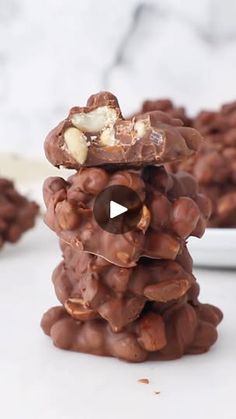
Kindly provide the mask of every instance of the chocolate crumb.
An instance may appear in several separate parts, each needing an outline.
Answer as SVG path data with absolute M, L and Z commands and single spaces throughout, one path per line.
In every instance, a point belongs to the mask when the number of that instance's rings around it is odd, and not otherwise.
M 140 383 L 145 384 L 149 384 L 150 382 L 148 378 L 143 378 L 136 380 Z

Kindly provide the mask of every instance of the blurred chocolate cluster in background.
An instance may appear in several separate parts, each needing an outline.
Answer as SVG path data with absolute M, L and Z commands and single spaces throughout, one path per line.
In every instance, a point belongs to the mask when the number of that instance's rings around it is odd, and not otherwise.
M 184 107 L 176 107 L 170 99 L 163 99 L 159 100 L 145 100 L 139 113 L 161 110 L 175 118 L 181 119 L 184 125 L 194 127 L 202 134 L 204 141 L 200 149 L 196 155 L 182 161 L 173 163 L 167 166 L 174 172 L 185 171 L 193 175 L 198 182 L 200 191 L 209 197 L 212 203 L 212 214 L 209 223 L 209 227 L 236 227 L 236 102 L 224 105 L 217 111 L 210 111 L 204 110 L 200 112 L 194 117 L 190 118 Z

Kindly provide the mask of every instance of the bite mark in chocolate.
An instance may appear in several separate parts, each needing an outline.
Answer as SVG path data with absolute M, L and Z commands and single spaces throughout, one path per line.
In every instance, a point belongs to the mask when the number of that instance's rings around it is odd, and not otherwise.
M 182 121 L 171 118 L 159 111 L 150 112 L 127 119 L 123 118 L 117 99 L 110 92 L 100 92 L 89 99 L 86 107 L 78 107 L 72 108 L 67 118 L 48 134 L 45 144 L 45 151 L 48 159 L 54 166 L 62 166 L 78 170 L 81 166 L 90 167 L 109 165 L 117 165 L 129 167 L 135 167 L 172 161 L 188 157 L 196 153 L 201 143 L 202 139 L 198 132 L 192 128 L 182 126 Z
M 20 194 L 16 189 L 13 183 L 9 179 L 0 178 L 0 248 L 7 242 L 13 243 L 17 242 L 26 231 L 34 226 L 37 215 L 39 211 L 39 206 L 34 202 L 29 200 L 25 197 Z

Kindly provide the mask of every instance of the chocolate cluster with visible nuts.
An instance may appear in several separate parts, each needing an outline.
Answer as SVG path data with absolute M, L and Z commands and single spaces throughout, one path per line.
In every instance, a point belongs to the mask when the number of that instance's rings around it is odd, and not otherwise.
M 186 262 L 169 260 L 141 258 L 134 268 L 126 268 L 112 264 L 103 258 L 86 252 L 78 252 L 69 245 L 61 242 L 63 253 L 63 260 L 54 271 L 52 278 L 57 298 L 64 306 L 67 311 L 74 319 L 82 321 L 101 317 L 107 321 L 114 332 L 120 331 L 126 326 L 140 316 L 147 302 L 156 302 L 160 310 L 164 307 L 171 306 L 176 300 L 180 302 L 189 301 L 196 304 L 199 288 L 192 273 L 187 271 Z
M 111 356 L 116 357 L 131 362 L 141 362 L 147 359 L 152 359 L 169 360 L 178 358 L 185 354 L 200 354 L 208 351 L 210 347 L 214 344 L 217 338 L 217 334 L 216 327 L 222 319 L 222 313 L 215 307 L 208 304 L 200 304 L 196 307 L 186 302 L 181 304 L 177 303 L 166 309 L 160 315 L 155 306 L 143 312 L 138 319 L 128 325 L 119 332 L 114 333 L 107 322 L 103 319 L 97 319 L 82 321 L 78 321 L 69 315 L 65 308 L 61 306 L 54 307 L 44 314 L 41 323 L 44 332 L 52 338 L 54 345 L 62 349 L 88 353 L 96 355 Z
M 7 242 L 14 243 L 18 241 L 21 237 L 23 233 L 34 226 L 35 220 L 38 213 L 39 209 L 38 205 L 34 202 L 30 201 L 25 197 L 18 193 L 14 186 L 13 182 L 7 179 L 0 178 L 0 248 Z
M 101 256 L 111 262 L 120 266 L 129 267 L 134 266 L 141 256 L 153 258 L 169 259 L 174 260 L 181 251 L 187 238 L 191 235 L 199 237 L 203 235 L 210 212 L 209 200 L 203 195 L 198 193 L 196 182 L 191 176 L 185 173 L 179 173 L 175 175 L 167 173 L 164 167 L 147 166 L 146 168 L 138 171 L 124 170 L 111 172 L 103 168 L 85 168 L 69 178 L 67 182 L 60 178 L 48 178 L 44 185 L 44 196 L 47 209 L 45 220 L 48 226 L 57 233 L 60 238 L 71 245 L 76 250 L 89 252 Z M 93 212 L 94 202 L 99 193 L 104 189 L 116 185 L 122 185 L 130 188 L 138 194 L 143 205 L 142 216 L 136 228 L 114 238 L 114 234 L 105 231 L 97 224 Z
M 75 169 L 76 173 L 67 180 L 57 177 L 46 179 L 44 186 L 44 198 L 47 209 L 45 222 L 59 236 L 63 259 L 54 272 L 52 278 L 56 295 L 62 306 L 54 307 L 44 314 L 41 325 L 45 333 L 50 336 L 57 347 L 91 354 L 112 356 L 132 362 L 139 362 L 149 359 L 175 359 L 186 353 L 205 353 L 217 339 L 216 327 L 222 318 L 222 313 L 216 307 L 198 302 L 199 286 L 192 272 L 192 259 L 187 248 L 187 238 L 192 235 L 199 237 L 203 235 L 211 210 L 209 200 L 199 192 L 196 182 L 190 174 L 180 172 L 176 174 L 170 173 L 160 164 L 192 156 L 200 146 L 201 138 L 197 131 L 166 115 L 162 111 L 154 112 L 145 109 L 145 113 L 127 120 L 123 118 L 116 98 L 110 93 L 103 92 L 90 98 L 86 108 L 73 108 L 68 118 L 47 136 L 45 147 L 47 157 L 53 164 Z M 100 228 L 94 216 L 93 210 L 96 199 L 102 191 L 114 185 L 127 187 L 136 193 L 141 203 L 141 217 L 134 228 L 121 234 L 113 234 Z
M 115 96 L 107 92 L 89 97 L 86 107 L 78 107 L 72 108 L 67 118 L 48 134 L 45 144 L 45 150 L 48 160 L 55 166 L 62 166 L 78 170 L 81 166 L 89 167 L 109 165 L 114 166 L 136 167 L 153 164 L 160 164 L 181 159 L 193 155 L 199 148 L 202 138 L 198 131 L 190 127 L 185 127 L 179 119 L 174 119 L 160 111 L 147 112 L 128 119 L 123 118 L 118 102 Z

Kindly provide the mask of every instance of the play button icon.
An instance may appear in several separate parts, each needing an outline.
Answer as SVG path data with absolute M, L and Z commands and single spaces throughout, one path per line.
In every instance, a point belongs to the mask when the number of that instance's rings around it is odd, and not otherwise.
M 122 205 L 121 205 L 114 201 L 111 201 L 110 204 L 110 218 L 112 219 L 128 211 L 128 209 Z
M 101 228 L 110 233 L 117 234 L 123 234 L 131 230 L 135 229 L 141 218 L 142 214 L 142 203 L 137 193 L 130 188 L 120 185 L 112 185 L 101 192 L 96 198 L 93 209 L 94 217 Z

